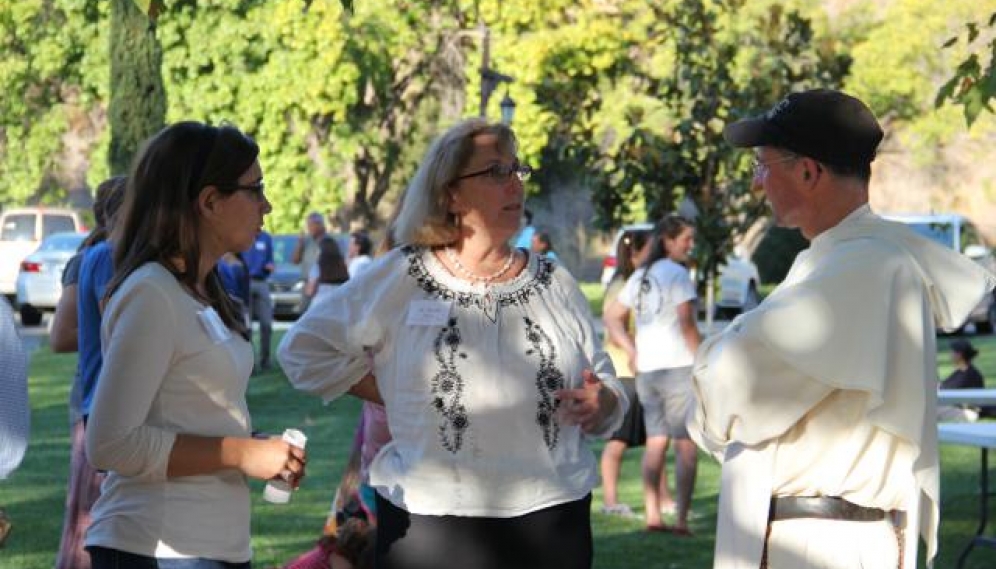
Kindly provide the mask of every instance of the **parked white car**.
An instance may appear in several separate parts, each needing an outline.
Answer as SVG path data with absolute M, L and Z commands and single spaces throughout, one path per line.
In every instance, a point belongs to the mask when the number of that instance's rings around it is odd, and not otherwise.
M 10 208 L 0 212 L 0 293 L 9 296 L 13 302 L 16 291 L 16 282 L 22 260 L 38 247 L 43 238 L 55 233 L 69 231 L 74 232 L 85 231 L 81 217 L 76 211 L 68 209 L 43 207 Z
M 41 321 L 43 311 L 54 311 L 62 294 L 62 275 L 66 265 L 78 249 L 87 234 L 74 232 L 63 232 L 50 235 L 43 240 L 37 250 L 30 254 L 21 262 L 16 284 L 16 296 L 22 324 L 26 326 L 38 325 Z
M 732 256 L 719 268 L 719 289 L 716 299 L 716 315 L 720 318 L 727 318 L 756 307 L 760 300 L 758 288 L 760 281 L 757 267 L 749 259 L 738 256 Z M 610 251 L 603 259 L 601 281 L 603 287 L 607 286 L 615 272 L 616 264 L 615 252 L 624 233 L 636 231 L 651 233 L 654 225 L 650 223 L 638 223 L 624 226 L 616 231 Z
M 964 216 L 956 214 L 885 214 L 881 217 L 905 224 L 919 234 L 929 238 L 970 258 L 992 273 L 996 273 L 996 259 L 994 259 L 992 249 L 972 221 Z M 977 332 L 990 333 L 996 329 L 996 296 L 988 294 L 972 312 L 967 322 L 974 323 Z

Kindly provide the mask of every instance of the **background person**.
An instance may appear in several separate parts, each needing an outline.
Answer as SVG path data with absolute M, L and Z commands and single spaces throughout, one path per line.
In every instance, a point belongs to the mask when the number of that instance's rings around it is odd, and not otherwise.
M 221 285 L 215 266 L 224 252 L 248 250 L 271 208 L 264 194 L 257 144 L 234 127 L 182 122 L 167 127 L 146 142 L 133 163 L 120 220 L 115 230 L 114 277 L 107 288 L 102 334 L 103 364 L 86 430 L 86 455 L 96 468 L 108 471 L 85 542 L 94 568 L 250 567 L 250 503 L 247 476 L 266 480 L 281 477 L 295 483 L 303 473 L 304 452 L 278 438 L 254 439 L 245 394 L 253 362 L 249 333 Z
M 978 354 L 977 349 L 967 339 L 956 339 L 949 344 L 951 360 L 956 369 L 940 384 L 940 389 L 985 389 L 985 383 L 982 375 L 972 362 Z M 937 411 L 938 422 L 974 422 L 981 416 L 993 416 L 993 407 L 979 407 L 959 405 L 939 405 Z
M 251 282 L 250 290 L 251 294 L 251 300 L 249 305 L 251 309 L 251 318 L 259 322 L 259 342 L 257 371 L 268 371 L 272 367 L 270 358 L 271 350 L 273 323 L 273 302 L 267 280 L 275 267 L 273 242 L 271 235 L 265 231 L 261 230 L 256 237 L 253 246 L 242 254 Z
M 626 449 L 644 446 L 646 439 L 646 429 L 642 410 L 635 386 L 635 370 L 631 369 L 628 355 L 606 335 L 604 341 L 606 350 L 625 390 L 630 404 L 620 428 L 612 434 L 603 447 L 600 463 L 603 493 L 602 513 L 630 517 L 635 515 L 630 506 L 618 500 L 618 482 Z M 625 232 L 618 242 L 616 250 L 616 269 L 606 289 L 604 300 L 606 306 L 614 301 L 630 276 L 647 259 L 652 230 L 633 230 Z M 661 471 L 660 484 L 661 513 L 674 514 L 676 510 L 673 498 L 668 487 L 666 463 Z M 630 318 L 627 327 L 632 329 Z
M 646 526 L 649 531 L 668 531 L 681 536 L 692 535 L 687 525 L 697 468 L 697 446 L 690 439 L 684 422 L 692 403 L 691 368 L 700 340 L 696 319 L 696 290 L 688 271 L 682 264 L 687 262 L 694 245 L 694 226 L 678 215 L 668 215 L 655 227 L 647 259 L 628 279 L 616 298 L 604 310 L 603 319 L 610 337 L 627 355 L 631 368 L 636 370 L 636 387 L 643 409 L 647 438 L 642 468 Z M 676 452 L 677 517 L 674 527 L 662 523 L 661 478 L 665 468 L 665 453 L 673 438 Z M 629 332 L 628 323 L 631 311 L 635 320 L 635 338 Z
M 515 137 L 506 126 L 472 118 L 451 128 L 433 143 L 406 191 L 392 235 L 401 244 L 313 308 L 292 326 L 277 352 L 293 385 L 329 400 L 348 392 L 385 405 L 392 440 L 379 451 L 370 469 L 370 485 L 377 489 L 377 568 L 470 567 L 481 569 L 517 567 L 570 569 L 591 567 L 590 491 L 597 482 L 594 457 L 584 447 L 585 434 L 606 436 L 619 425 L 627 404 L 592 327 L 586 300 L 569 274 L 547 259 L 510 247 L 509 242 L 518 229 L 524 192 L 522 180 L 531 171 L 517 162 Z
M 217 264 L 217 269 L 223 288 L 231 300 L 235 303 L 237 311 L 247 328 L 251 329 L 252 323 L 251 304 L 252 300 L 251 281 L 247 267 L 241 253 L 226 252 Z
M 28 394 L 28 358 L 17 330 L 13 311 L 5 298 L 0 295 L 0 483 L 8 477 L 21 463 L 30 438 L 30 406 Z M 5 543 L 12 528 L 12 522 L 0 504 L 0 548 Z
M 527 208 L 523 208 L 521 222 L 522 225 L 515 239 L 514 247 L 521 249 L 531 250 L 532 242 L 532 238 L 536 231 L 532 224 L 533 220 L 533 213 Z
M 51 336 L 60 338 L 52 344 L 55 351 L 80 351 L 70 393 L 70 463 L 62 533 L 55 563 L 55 569 L 89 569 L 91 560 L 84 548 L 84 537 L 90 522 L 90 510 L 99 496 L 104 476 L 90 465 L 85 452 L 85 426 L 101 364 L 100 338 L 101 310 L 98 299 L 113 274 L 110 245 L 107 240 L 113 228 L 124 194 L 126 177 L 114 177 L 103 182 L 97 188 L 94 212 L 97 225 L 84 241 L 80 250 L 67 265 L 63 275 L 64 288 L 53 321 Z
M 305 293 L 315 300 L 329 294 L 339 286 L 349 280 L 350 276 L 345 259 L 335 239 L 330 236 L 327 236 L 320 241 L 319 247 L 320 251 L 316 262 L 314 278 L 307 283 Z
M 764 115 L 727 125 L 723 136 L 734 146 L 755 148 L 755 183 L 763 187 L 776 225 L 799 229 L 811 246 L 797 256 L 786 278 L 758 307 L 737 317 L 725 330 L 706 339 L 698 352 L 694 375 L 697 403 L 689 428 L 699 444 L 724 459 L 714 562 L 718 569 L 769 567 L 814 568 L 895 567 L 916 563 L 916 524 L 927 543 L 926 563 L 934 559 L 939 515 L 936 407 L 936 328 L 956 329 L 993 285 L 993 277 L 972 261 L 873 213 L 867 203 L 872 161 L 884 134 L 872 112 L 860 101 L 839 91 L 818 89 L 789 95 Z
M 348 257 L 348 271 L 350 277 L 356 277 L 372 262 L 373 246 L 372 241 L 367 233 L 363 231 L 356 231 L 350 234 Z
M 319 253 L 319 241 L 328 235 L 323 216 L 318 212 L 311 212 L 306 218 L 304 231 L 302 231 L 292 253 L 291 263 L 300 264 L 301 272 L 301 277 L 306 283 L 309 279 L 311 272 Z
M 116 212 L 122 199 L 125 179 L 122 175 L 108 179 L 99 184 L 95 192 L 95 197 L 92 209 L 95 221 L 95 227 L 80 245 L 76 254 L 67 262 L 61 278 L 62 292 L 53 317 L 49 333 L 49 344 L 54 353 L 67 353 L 76 352 L 78 348 L 77 289 L 79 274 L 84 252 L 87 248 L 103 241 L 107 238 L 111 227 L 110 220 Z
M 553 248 L 552 241 L 550 234 L 544 231 L 535 232 L 531 240 L 530 250 L 535 253 L 554 260 L 559 259 Z

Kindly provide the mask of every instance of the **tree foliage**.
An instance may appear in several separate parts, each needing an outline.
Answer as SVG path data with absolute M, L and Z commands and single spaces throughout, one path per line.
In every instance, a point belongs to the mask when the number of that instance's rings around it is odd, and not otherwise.
M 951 38 L 943 46 L 949 49 L 963 43 L 971 51 L 957 66 L 953 75 L 939 88 L 934 105 L 939 107 L 949 102 L 961 105 L 967 125 L 971 126 L 983 111 L 994 112 L 991 102 L 996 96 L 996 11 L 993 11 L 986 22 L 971 21 L 965 24 L 964 34 Z
M 110 23 L 112 39 L 109 43 L 111 75 L 110 99 L 108 109 L 110 131 L 109 166 L 112 174 L 127 174 L 133 157 L 146 139 L 163 128 L 165 123 L 166 101 L 161 72 L 162 62 L 161 48 L 156 34 L 154 20 L 136 6 L 133 0 L 112 0 Z
M 107 172 L 98 147 L 105 128 L 104 112 L 97 102 L 107 97 L 108 62 L 106 49 L 99 48 L 108 36 L 100 23 L 107 13 L 104 3 L 93 1 L 54 0 L 47 2 L 0 2 L 0 90 L 5 94 L 0 99 L 0 203 L 11 204 L 64 202 L 69 188 L 82 184 L 91 168 L 98 176 Z
M 479 24 L 491 28 L 491 67 L 516 78 L 506 86 L 518 105 L 514 124 L 523 160 L 539 167 L 530 191 L 543 193 L 558 185 L 592 192 L 601 229 L 654 216 L 691 203 L 699 213 L 700 249 L 708 269 L 729 247 L 732 239 L 764 212 L 760 198 L 752 193 L 746 153 L 729 147 L 721 138 L 722 126 L 732 120 L 761 112 L 794 89 L 839 85 L 850 68 L 850 44 L 872 41 L 888 21 L 854 18 L 832 29 L 816 0 L 494 0 L 363 0 L 347 11 L 339 0 L 131 0 L 156 13 L 156 35 L 161 45 L 166 122 L 187 119 L 234 123 L 259 140 L 263 167 L 274 208 L 270 229 L 294 232 L 309 209 L 336 213 L 341 219 L 376 226 L 395 202 L 431 137 L 457 119 L 477 113 L 482 45 Z M 91 186 L 108 174 L 103 160 L 111 150 L 106 118 L 109 103 L 108 6 L 106 2 L 57 0 L 44 3 L 22 1 L 0 4 L 0 44 L 12 55 L 0 64 L 0 80 L 8 93 L 30 93 L 0 102 L 0 195 L 7 203 L 41 198 L 54 201 L 78 180 L 58 176 L 68 135 L 82 140 L 74 151 L 89 163 L 82 170 Z M 923 85 L 893 90 L 900 81 L 855 83 L 872 99 L 904 110 L 903 101 L 922 98 Z M 89 117 L 88 131 L 65 116 Z M 496 118 L 500 89 L 487 111 Z M 927 0 L 896 0 L 907 9 Z
M 869 15 L 868 19 L 873 23 L 852 50 L 854 64 L 845 84 L 848 90 L 866 102 L 883 121 L 890 136 L 899 136 L 914 152 L 920 163 L 928 165 L 939 159 L 938 147 L 949 142 L 964 131 L 957 117 L 958 109 L 951 107 L 934 107 L 938 90 L 949 76 L 958 59 L 966 54 L 965 46 L 953 45 L 948 49 L 940 48 L 962 23 L 987 9 L 996 10 L 996 0 L 950 0 L 940 3 L 929 0 L 897 0 L 879 15 Z

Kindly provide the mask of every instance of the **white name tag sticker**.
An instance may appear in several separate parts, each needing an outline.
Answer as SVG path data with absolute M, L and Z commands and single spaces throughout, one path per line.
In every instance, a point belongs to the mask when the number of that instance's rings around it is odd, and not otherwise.
M 439 326 L 446 325 L 448 321 L 452 303 L 449 301 L 435 300 L 414 300 L 409 305 L 408 315 L 406 323 L 411 326 Z
M 231 332 L 213 308 L 207 308 L 198 312 L 198 319 L 207 334 L 215 344 L 219 344 L 228 340 L 231 336 Z

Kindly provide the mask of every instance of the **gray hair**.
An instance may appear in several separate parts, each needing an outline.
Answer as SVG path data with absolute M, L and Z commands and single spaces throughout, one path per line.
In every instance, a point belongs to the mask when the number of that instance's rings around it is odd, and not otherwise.
M 481 118 L 473 118 L 458 123 L 434 140 L 405 191 L 393 228 L 393 235 L 397 243 L 402 245 L 437 246 L 450 245 L 459 238 L 459 224 L 455 216 L 448 211 L 453 197 L 449 191 L 460 171 L 469 163 L 475 152 L 474 139 L 480 135 L 488 134 L 497 136 L 500 150 L 515 155 L 517 146 L 515 137 L 510 128 L 504 124 L 488 122 Z

